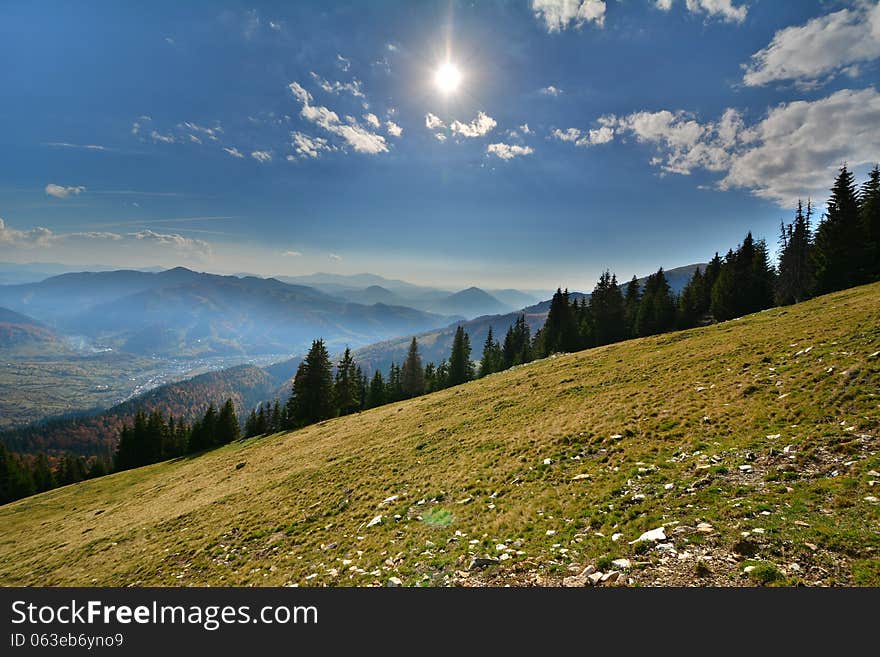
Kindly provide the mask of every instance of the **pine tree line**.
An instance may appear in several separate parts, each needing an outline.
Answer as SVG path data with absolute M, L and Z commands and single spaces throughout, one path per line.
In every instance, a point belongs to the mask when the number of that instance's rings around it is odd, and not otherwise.
M 112 462 L 110 457 L 93 456 L 88 458 L 68 452 L 53 460 L 43 452 L 32 455 L 21 455 L 8 451 L 4 445 L 0 442 L 0 504 L 2 504 L 58 487 L 105 475 L 112 471 Z

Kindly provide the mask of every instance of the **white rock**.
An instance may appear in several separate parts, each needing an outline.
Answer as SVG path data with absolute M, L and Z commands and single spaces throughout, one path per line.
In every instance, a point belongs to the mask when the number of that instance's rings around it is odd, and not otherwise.
M 383 517 L 382 515 L 378 515 L 369 521 L 369 523 L 365 526 L 368 528 L 378 525 L 382 523 Z
M 591 478 L 591 474 L 581 473 L 583 474 L 578 474 L 572 477 L 571 480 L 574 481 L 582 480 Z
M 543 460 L 543 464 L 546 465 L 550 465 L 552 464 L 552 460 L 550 458 L 546 458 Z
M 644 541 L 651 541 L 653 542 L 666 540 L 665 528 L 661 526 L 661 527 L 645 532 L 635 540 L 628 543 L 632 545 Z
M 771 435 L 767 435 L 766 438 L 769 439 L 773 440 L 781 438 L 781 434 L 769 434 Z
M 794 572 L 798 572 L 802 569 L 798 563 L 793 563 L 789 564 L 788 569 Z
M 867 472 L 867 475 L 871 477 L 880 477 L 880 473 L 874 470 L 871 470 Z
M 710 533 L 714 531 L 713 527 L 710 523 L 702 522 L 697 525 L 696 530 L 701 533 Z
M 878 503 L 878 498 L 874 496 L 867 496 L 863 498 L 863 500 L 868 502 L 874 504 Z
M 389 587 L 400 587 L 404 584 L 401 579 L 395 576 L 389 578 L 387 585 Z
M 622 438 L 623 436 L 620 434 L 614 434 L 610 436 L 610 439 L 614 440 L 618 440 Z
M 612 542 L 616 542 L 622 537 L 622 533 L 613 533 L 611 537 Z
M 582 577 L 586 577 L 596 572 L 596 568 L 594 565 L 590 564 L 585 568 L 584 569 L 580 574 Z
M 546 536 L 552 536 L 556 534 L 556 531 L 551 529 L 546 531 Z
M 504 551 L 507 547 L 505 544 L 501 543 L 495 545 L 496 552 L 497 551 Z
M 603 573 L 599 572 L 594 572 L 587 576 L 587 580 L 593 584 L 593 585 L 597 585 L 601 582 L 603 577 Z
M 672 483 L 668 483 L 664 485 L 664 489 L 667 490 L 671 490 L 673 489 L 675 485 Z
M 646 495 L 640 493 L 632 496 L 632 501 L 642 501 L 646 499 Z
M 755 570 L 755 566 L 751 565 L 748 566 L 747 566 L 743 569 L 743 573 L 748 574 Z
M 391 503 L 397 500 L 400 497 L 397 495 L 393 495 L 391 496 L 386 498 L 381 502 L 379 506 L 383 506 L 387 504 Z
M 612 561 L 612 565 L 622 570 L 629 569 L 631 566 L 631 561 L 626 558 L 620 558 Z
M 750 464 L 739 465 L 739 470 L 743 472 L 750 472 L 754 469 L 753 468 Z
M 601 582 L 606 583 L 612 583 L 617 580 L 620 574 L 618 571 L 611 571 L 604 574 L 601 579 Z

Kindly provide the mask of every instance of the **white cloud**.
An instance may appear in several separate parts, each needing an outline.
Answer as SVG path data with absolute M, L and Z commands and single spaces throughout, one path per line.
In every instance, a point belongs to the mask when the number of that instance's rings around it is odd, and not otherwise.
M 792 81 L 802 84 L 814 83 L 841 73 L 857 74 L 857 64 L 880 58 L 880 4 L 870 5 L 861 3 L 852 9 L 845 9 L 815 18 L 800 26 L 792 26 L 776 32 L 770 44 L 765 48 L 753 54 L 743 79 L 746 86 L 760 86 L 779 81 Z
M 139 232 L 130 233 L 126 236 L 139 240 L 152 242 L 164 246 L 169 246 L 178 251 L 184 251 L 207 256 L 211 254 L 211 248 L 209 244 L 202 240 L 185 237 L 175 233 L 162 234 L 149 229 L 145 229 Z
M 310 136 L 300 132 L 291 132 L 292 145 L 299 156 L 305 158 L 316 158 L 320 156 L 320 152 L 330 150 L 330 146 L 327 140 L 323 138 Z
M 445 123 L 435 114 L 428 112 L 425 117 L 425 126 L 430 130 L 445 128 Z
M 36 227 L 24 231 L 11 228 L 6 225 L 4 220 L 0 217 L 0 244 L 16 247 L 31 247 L 46 246 L 53 239 L 54 235 L 50 229 L 43 227 Z
M 575 27 L 581 27 L 584 23 L 591 22 L 600 27 L 604 26 L 606 7 L 604 0 L 532 0 L 531 5 L 535 17 L 543 21 L 548 32 L 558 32 L 567 28 L 573 23 Z
M 167 44 L 171 45 L 175 45 L 175 41 L 173 38 L 169 37 L 165 37 L 164 40 Z
M 251 151 L 251 157 L 261 163 L 266 163 L 271 162 L 272 158 L 271 152 L 267 151 Z
M 175 143 L 175 139 L 173 135 L 167 134 L 162 134 L 155 130 L 151 131 L 151 137 L 154 142 L 171 143 Z
M 327 107 L 311 105 L 312 99 L 311 94 L 296 82 L 291 82 L 289 87 L 294 96 L 302 105 L 301 116 L 325 130 L 342 138 L 357 152 L 372 154 L 376 154 L 389 151 L 384 136 L 372 132 L 360 125 L 352 118 L 352 124 L 347 125 L 341 123 L 338 115 Z
M 576 128 L 570 128 L 563 130 L 557 128 L 552 130 L 551 135 L 555 138 L 562 141 L 575 143 L 581 137 L 581 131 Z
M 386 45 L 386 49 L 390 52 L 395 52 L 398 50 L 398 46 L 393 43 L 387 43 Z
M 49 183 L 44 188 L 45 193 L 50 196 L 61 199 L 65 199 L 72 195 L 78 195 L 87 189 L 83 186 L 65 186 Z
M 498 123 L 484 112 L 480 111 L 475 119 L 469 123 L 463 123 L 459 121 L 453 121 L 450 127 L 451 131 L 465 137 L 473 138 L 482 136 L 493 130 Z
M 223 150 L 233 157 L 238 158 L 242 158 L 245 156 L 235 147 L 223 147 Z
M 79 149 L 99 151 L 106 151 L 111 150 L 106 147 L 100 145 L 88 144 L 75 144 L 64 142 L 48 142 L 45 146 L 53 147 L 75 149 Z
M 282 256 L 289 257 L 298 257 L 302 256 L 302 252 L 293 250 L 283 251 Z
M 329 81 L 322 78 L 314 72 L 310 72 L 311 76 L 323 91 L 337 95 L 343 92 L 350 93 L 353 97 L 364 98 L 365 96 L 362 87 L 362 82 L 355 78 L 350 82 L 345 83 L 337 81 Z
M 523 124 L 519 126 L 520 131 L 524 134 L 530 134 L 533 132 L 532 131 L 527 123 Z
M 502 143 L 496 143 L 487 145 L 487 153 L 496 155 L 499 159 L 508 160 L 521 156 L 529 155 L 535 152 L 533 148 L 526 146 L 514 145 Z
M 270 29 L 274 31 L 279 31 L 282 29 L 282 25 L 280 22 L 276 21 L 272 21 L 270 20 L 268 24 Z
M 692 13 L 698 13 L 703 12 L 712 17 L 718 16 L 729 22 L 743 22 L 746 18 L 748 9 L 746 5 L 734 5 L 733 0 L 686 0 L 686 8 Z
M 223 129 L 218 122 L 213 128 L 206 127 L 192 122 L 185 122 L 177 127 L 207 136 L 211 141 L 219 141 L 219 135 L 223 133 Z
M 346 72 L 350 69 L 351 61 L 345 57 L 340 54 L 336 54 L 336 61 L 338 68 L 344 72 Z
M 691 114 L 681 111 L 638 112 L 622 117 L 611 115 L 599 119 L 602 126 L 612 128 L 617 136 L 633 136 L 637 142 L 652 145 L 655 151 L 650 161 L 664 173 L 687 175 L 698 169 L 721 174 L 717 186 L 721 189 L 742 188 L 761 198 L 771 200 L 783 207 L 791 207 L 798 198 L 823 198 L 836 169 L 845 161 L 853 168 L 874 163 L 880 152 L 880 93 L 872 88 L 861 90 L 842 90 L 821 99 L 786 103 L 774 107 L 758 122 L 748 127 L 737 110 L 728 108 L 717 121 L 701 122 Z
M 447 138 L 446 134 L 442 133 L 435 133 L 434 136 L 435 137 L 437 141 L 441 142 L 441 143 L 446 141 L 448 139 Z
M 375 114 L 371 113 L 367 113 L 363 115 L 364 120 L 372 127 L 377 129 L 381 127 L 381 123 L 379 119 Z
M 335 253 L 328 253 L 328 258 L 335 261 L 340 261 L 343 259 L 342 256 Z
M 563 93 L 561 89 L 553 85 L 548 86 L 543 88 L 539 90 L 541 94 L 553 96 L 557 96 Z
M 388 134 L 394 137 L 402 137 L 403 129 L 399 125 L 392 121 L 388 121 L 385 123 Z
M 672 0 L 655 0 L 655 4 L 658 9 L 665 11 L 670 11 L 672 4 Z

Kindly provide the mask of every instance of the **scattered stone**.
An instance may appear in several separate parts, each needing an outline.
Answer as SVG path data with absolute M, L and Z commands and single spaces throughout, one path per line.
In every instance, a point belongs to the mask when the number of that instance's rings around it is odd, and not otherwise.
M 597 571 L 587 576 L 587 580 L 593 585 L 597 585 L 601 582 L 603 577 L 603 573 Z
M 610 571 L 610 572 L 603 574 L 601 578 L 601 583 L 611 583 L 615 582 L 618 578 L 620 574 L 618 571 Z
M 588 479 L 591 478 L 591 475 L 586 473 L 581 473 L 583 474 L 578 474 L 572 477 L 570 481 L 575 481 Z
M 674 488 L 674 484 L 672 483 L 668 483 L 664 485 L 664 489 L 667 490 L 671 490 Z
M 792 563 L 788 565 L 788 569 L 791 571 L 795 572 L 799 572 L 801 569 L 800 565 L 797 563 Z
M 696 530 L 701 533 L 711 533 L 715 530 L 711 524 L 704 522 L 702 522 L 696 525 Z
M 617 440 L 622 439 L 623 436 L 620 434 L 614 434 L 610 436 L 611 441 L 612 440 Z
M 635 540 L 628 543 L 631 545 L 644 541 L 653 541 L 651 542 L 664 541 L 667 539 L 665 532 L 665 528 L 661 526 L 661 527 L 645 532 Z
M 868 356 L 869 359 L 874 359 L 880 357 L 880 351 L 878 351 L 873 353 Z
M 379 506 L 383 506 L 387 504 L 391 503 L 397 500 L 400 497 L 397 495 L 393 495 L 391 496 L 386 498 L 381 502 Z
M 387 586 L 390 587 L 401 587 L 403 584 L 402 580 L 395 576 L 393 576 L 388 579 Z
M 766 436 L 767 439 L 775 440 L 781 438 L 781 434 L 771 434 Z
M 556 534 L 556 531 L 551 529 L 546 531 L 546 536 L 552 536 Z
M 646 495 L 640 493 L 632 496 L 631 500 L 634 501 L 642 501 L 646 499 Z
M 866 496 L 865 498 L 864 496 L 863 500 L 872 504 L 876 504 L 876 503 L 880 502 L 876 496 Z
M 564 578 L 562 583 L 564 587 L 574 588 L 578 588 L 586 586 L 590 584 L 587 576 L 570 576 L 565 578 Z
M 810 527 L 810 524 L 803 521 L 798 520 L 793 522 L 796 526 L 805 527 Z
M 755 566 L 751 565 L 748 566 L 747 566 L 743 569 L 743 573 L 748 574 L 755 570 Z
M 369 521 L 369 523 L 365 526 L 368 528 L 378 525 L 382 523 L 383 517 L 382 515 L 378 515 Z
M 467 504 L 473 501 L 473 497 L 467 497 L 462 499 L 457 502 L 459 504 Z
M 803 544 L 814 552 L 818 550 L 818 546 L 812 543 L 806 542 Z
M 625 570 L 631 568 L 631 561 L 626 558 L 620 558 L 612 561 L 612 565 L 622 570 Z
M 612 542 L 616 542 L 622 537 L 622 533 L 613 533 L 611 537 Z
M 880 473 L 874 470 L 871 470 L 867 472 L 867 475 L 871 477 L 880 477 Z
M 236 470 L 239 470 L 245 467 L 246 463 L 247 462 L 239 462 L 235 467 Z
M 739 470 L 745 473 L 748 473 L 753 471 L 753 467 L 749 464 L 739 465 Z
M 468 570 L 482 569 L 483 568 L 500 564 L 500 560 L 492 558 L 487 558 L 475 557 L 468 566 Z
M 581 576 L 586 577 L 596 572 L 597 569 L 594 565 L 590 564 L 580 573 Z
M 548 458 L 546 458 L 543 460 L 543 464 L 546 465 L 551 465 L 552 463 L 552 459 Z

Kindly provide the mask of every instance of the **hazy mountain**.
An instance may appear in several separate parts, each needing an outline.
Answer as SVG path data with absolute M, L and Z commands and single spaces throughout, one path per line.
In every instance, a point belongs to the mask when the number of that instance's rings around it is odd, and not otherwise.
M 47 278 L 70 272 L 87 271 L 111 271 L 119 268 L 105 265 L 67 265 L 59 263 L 43 262 L 20 263 L 8 262 L 0 262 L 0 285 L 21 284 L 41 281 Z M 139 268 L 139 271 L 158 272 L 164 269 L 160 267 Z
M 509 308 L 522 308 L 539 302 L 543 299 L 547 298 L 547 294 L 540 294 L 527 292 L 515 289 L 488 289 L 486 292 Z
M 514 323 L 520 314 L 524 314 L 533 336 L 544 324 L 550 305 L 549 299 L 514 312 L 478 317 L 468 321 L 454 323 L 444 328 L 423 332 L 417 336 L 423 361 L 438 363 L 449 356 L 453 338 L 457 326 L 462 325 L 469 334 L 472 348 L 472 359 L 479 360 L 488 331 L 491 326 L 498 342 L 502 342 L 507 329 Z M 358 362 L 371 371 L 378 367 L 385 373 L 391 362 L 401 363 L 405 357 L 412 336 L 404 336 L 358 349 L 355 353 Z M 697 267 L 705 268 L 705 264 L 700 263 L 675 268 L 668 270 L 664 270 L 673 292 L 677 294 L 681 291 Z M 581 292 L 570 292 L 570 298 L 577 299 L 590 296 Z M 647 277 L 638 280 L 643 285 Z M 628 281 L 619 281 L 621 287 Z
M 350 303 L 310 287 L 255 277 L 240 278 L 193 272 L 183 267 L 156 273 L 124 271 L 63 274 L 38 283 L 0 287 L 0 304 L 31 315 L 62 331 L 83 336 L 112 347 L 133 353 L 184 356 L 248 353 L 295 352 L 307 347 L 311 340 L 322 336 L 331 346 L 347 344 L 359 346 L 396 335 L 417 332 L 449 323 L 450 318 L 396 305 Z
M 496 298 L 481 289 L 475 287 L 471 287 L 430 303 L 429 308 L 434 312 L 451 315 L 460 315 L 466 318 L 471 318 L 483 315 L 505 313 L 514 308 L 501 302 Z
M 62 341 L 53 331 L 39 322 L 23 314 L 4 308 L 0 307 L 0 350 L 4 350 L 2 355 L 7 356 L 13 351 L 17 352 L 23 349 L 37 352 L 47 349 L 56 349 L 64 346 Z

